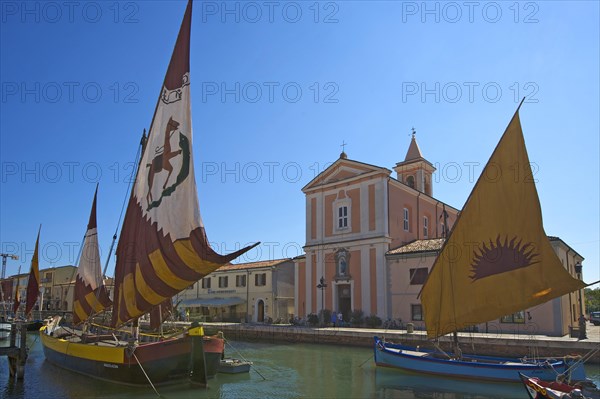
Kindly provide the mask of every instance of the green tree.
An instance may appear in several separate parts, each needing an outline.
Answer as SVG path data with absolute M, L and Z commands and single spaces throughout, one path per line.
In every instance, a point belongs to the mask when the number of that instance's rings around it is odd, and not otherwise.
M 600 288 L 593 289 L 589 288 L 585 288 L 584 290 L 586 310 L 587 314 L 594 311 L 600 311 Z

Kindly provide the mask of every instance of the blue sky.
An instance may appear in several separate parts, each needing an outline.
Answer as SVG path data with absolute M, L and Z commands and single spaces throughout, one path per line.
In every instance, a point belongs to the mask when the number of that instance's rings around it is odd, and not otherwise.
M 423 155 L 438 168 L 434 182 L 434 196 L 460 209 L 521 99 L 528 96 L 521 110 L 521 119 L 531 161 L 534 165 L 547 234 L 560 237 L 584 257 L 584 279 L 589 282 L 600 279 L 599 264 L 599 15 L 598 2 L 291 2 L 195 2 L 192 28 L 191 73 L 196 172 L 201 211 L 210 241 L 219 252 L 230 252 L 250 242 L 263 241 L 263 245 L 244 256 L 241 261 L 297 256 L 305 240 L 305 211 L 302 187 L 338 157 L 344 140 L 349 158 L 389 168 L 404 158 L 414 126 Z M 38 226 L 41 222 L 41 268 L 74 263 L 85 229 L 95 185 L 99 181 L 98 226 L 104 260 L 115 231 L 142 129 L 148 128 L 185 7 L 185 2 L 134 1 L 130 2 L 32 2 L 2 1 L 0 10 L 1 136 L 0 240 L 2 251 L 17 252 L 22 259 L 8 262 L 7 275 L 16 274 L 19 265 L 28 270 Z M 107 273 L 112 276 L 113 260 Z

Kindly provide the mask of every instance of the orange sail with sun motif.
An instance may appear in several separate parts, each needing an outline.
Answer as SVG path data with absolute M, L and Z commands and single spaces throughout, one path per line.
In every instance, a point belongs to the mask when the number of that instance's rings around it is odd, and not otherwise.
M 421 297 L 428 337 L 433 338 L 528 308 L 582 288 L 585 284 L 570 275 L 554 252 L 543 228 L 541 209 L 527 153 L 517 110 L 471 193 L 449 237 L 436 260 L 421 293 Z

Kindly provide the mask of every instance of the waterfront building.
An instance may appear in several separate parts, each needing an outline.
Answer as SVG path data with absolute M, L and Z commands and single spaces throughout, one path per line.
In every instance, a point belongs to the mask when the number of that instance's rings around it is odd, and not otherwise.
M 349 320 L 351 310 L 362 310 L 365 315 L 377 315 L 382 318 L 391 317 L 390 290 L 392 286 L 406 284 L 406 281 L 389 281 L 386 269 L 386 255 L 389 250 L 406 244 L 414 240 L 444 237 L 448 227 L 452 227 L 459 210 L 433 197 L 433 180 L 434 166 L 422 156 L 414 132 L 405 159 L 394 166 L 395 178 L 389 169 L 349 159 L 345 152 L 329 167 L 319 174 L 302 189 L 306 200 L 306 233 L 305 256 L 296 258 L 295 314 L 301 317 L 327 309 L 341 312 L 344 320 Z
M 191 320 L 211 321 L 250 322 L 287 322 L 294 312 L 294 262 L 290 259 L 278 259 L 274 260 L 225 265 L 200 280 L 179 294 L 175 299 L 179 304 L 178 308 L 188 312 Z M 180 316 L 187 317 L 186 313 Z
M 425 329 L 420 301 L 417 297 L 444 242 L 443 238 L 438 239 L 420 239 L 391 250 L 386 254 L 386 275 L 387 281 L 399 283 L 389 285 L 390 316 L 394 319 L 399 319 L 405 323 L 412 323 L 418 329 Z M 492 333 L 499 333 L 540 334 L 554 336 L 563 336 L 569 334 L 577 336 L 576 332 L 580 311 L 583 307 L 583 292 L 576 291 L 532 308 L 523 310 L 513 314 L 504 316 L 497 320 L 475 326 L 472 331 Z M 580 265 L 584 258 L 558 237 L 549 237 L 552 247 L 566 269 L 576 278 L 582 278 L 576 271 L 578 263 Z
M 364 316 L 376 315 L 382 319 L 401 320 L 404 325 L 411 323 L 418 329 L 423 329 L 423 313 L 418 295 L 443 244 L 447 226 L 451 229 L 460 211 L 433 197 L 433 165 L 423 157 L 413 134 L 405 159 L 394 166 L 395 178 L 389 169 L 352 160 L 343 152 L 333 164 L 317 176 L 302 189 L 306 199 L 306 234 L 305 255 L 295 258 L 295 314 L 301 317 L 319 313 L 322 309 L 342 312 L 344 320 L 348 321 L 352 311 L 361 310 Z M 582 290 L 553 300 L 534 309 L 527 309 L 512 315 L 506 315 L 495 322 L 477 326 L 477 331 L 527 332 L 560 336 L 570 333 L 576 336 L 578 316 L 585 312 Z M 581 278 L 581 263 L 584 258 L 558 237 L 550 237 L 553 248 L 569 272 L 577 278 Z
M 53 267 L 40 270 L 40 297 L 37 307 L 40 303 L 43 310 L 72 311 L 74 288 L 74 278 L 78 267 L 71 265 L 65 266 Z

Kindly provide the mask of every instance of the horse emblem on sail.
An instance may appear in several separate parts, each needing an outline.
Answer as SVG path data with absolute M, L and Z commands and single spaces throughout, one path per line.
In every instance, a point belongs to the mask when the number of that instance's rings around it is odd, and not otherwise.
M 153 208 L 159 206 L 164 196 L 170 196 L 175 190 L 178 185 L 185 180 L 189 173 L 190 152 L 189 147 L 189 139 L 179 131 L 179 150 L 172 150 L 171 145 L 171 138 L 177 131 L 179 127 L 179 122 L 170 117 L 164 132 L 164 142 L 162 147 L 160 146 L 155 149 L 154 157 L 151 162 L 146 164 L 148 171 L 147 181 L 148 185 L 148 191 L 146 197 L 148 204 L 148 211 Z M 160 198 L 154 199 L 152 193 L 155 176 L 164 171 L 168 172 L 167 176 L 163 184 Z M 182 156 L 182 161 L 181 168 L 174 183 L 168 186 L 174 168 L 170 160 L 180 155 Z

